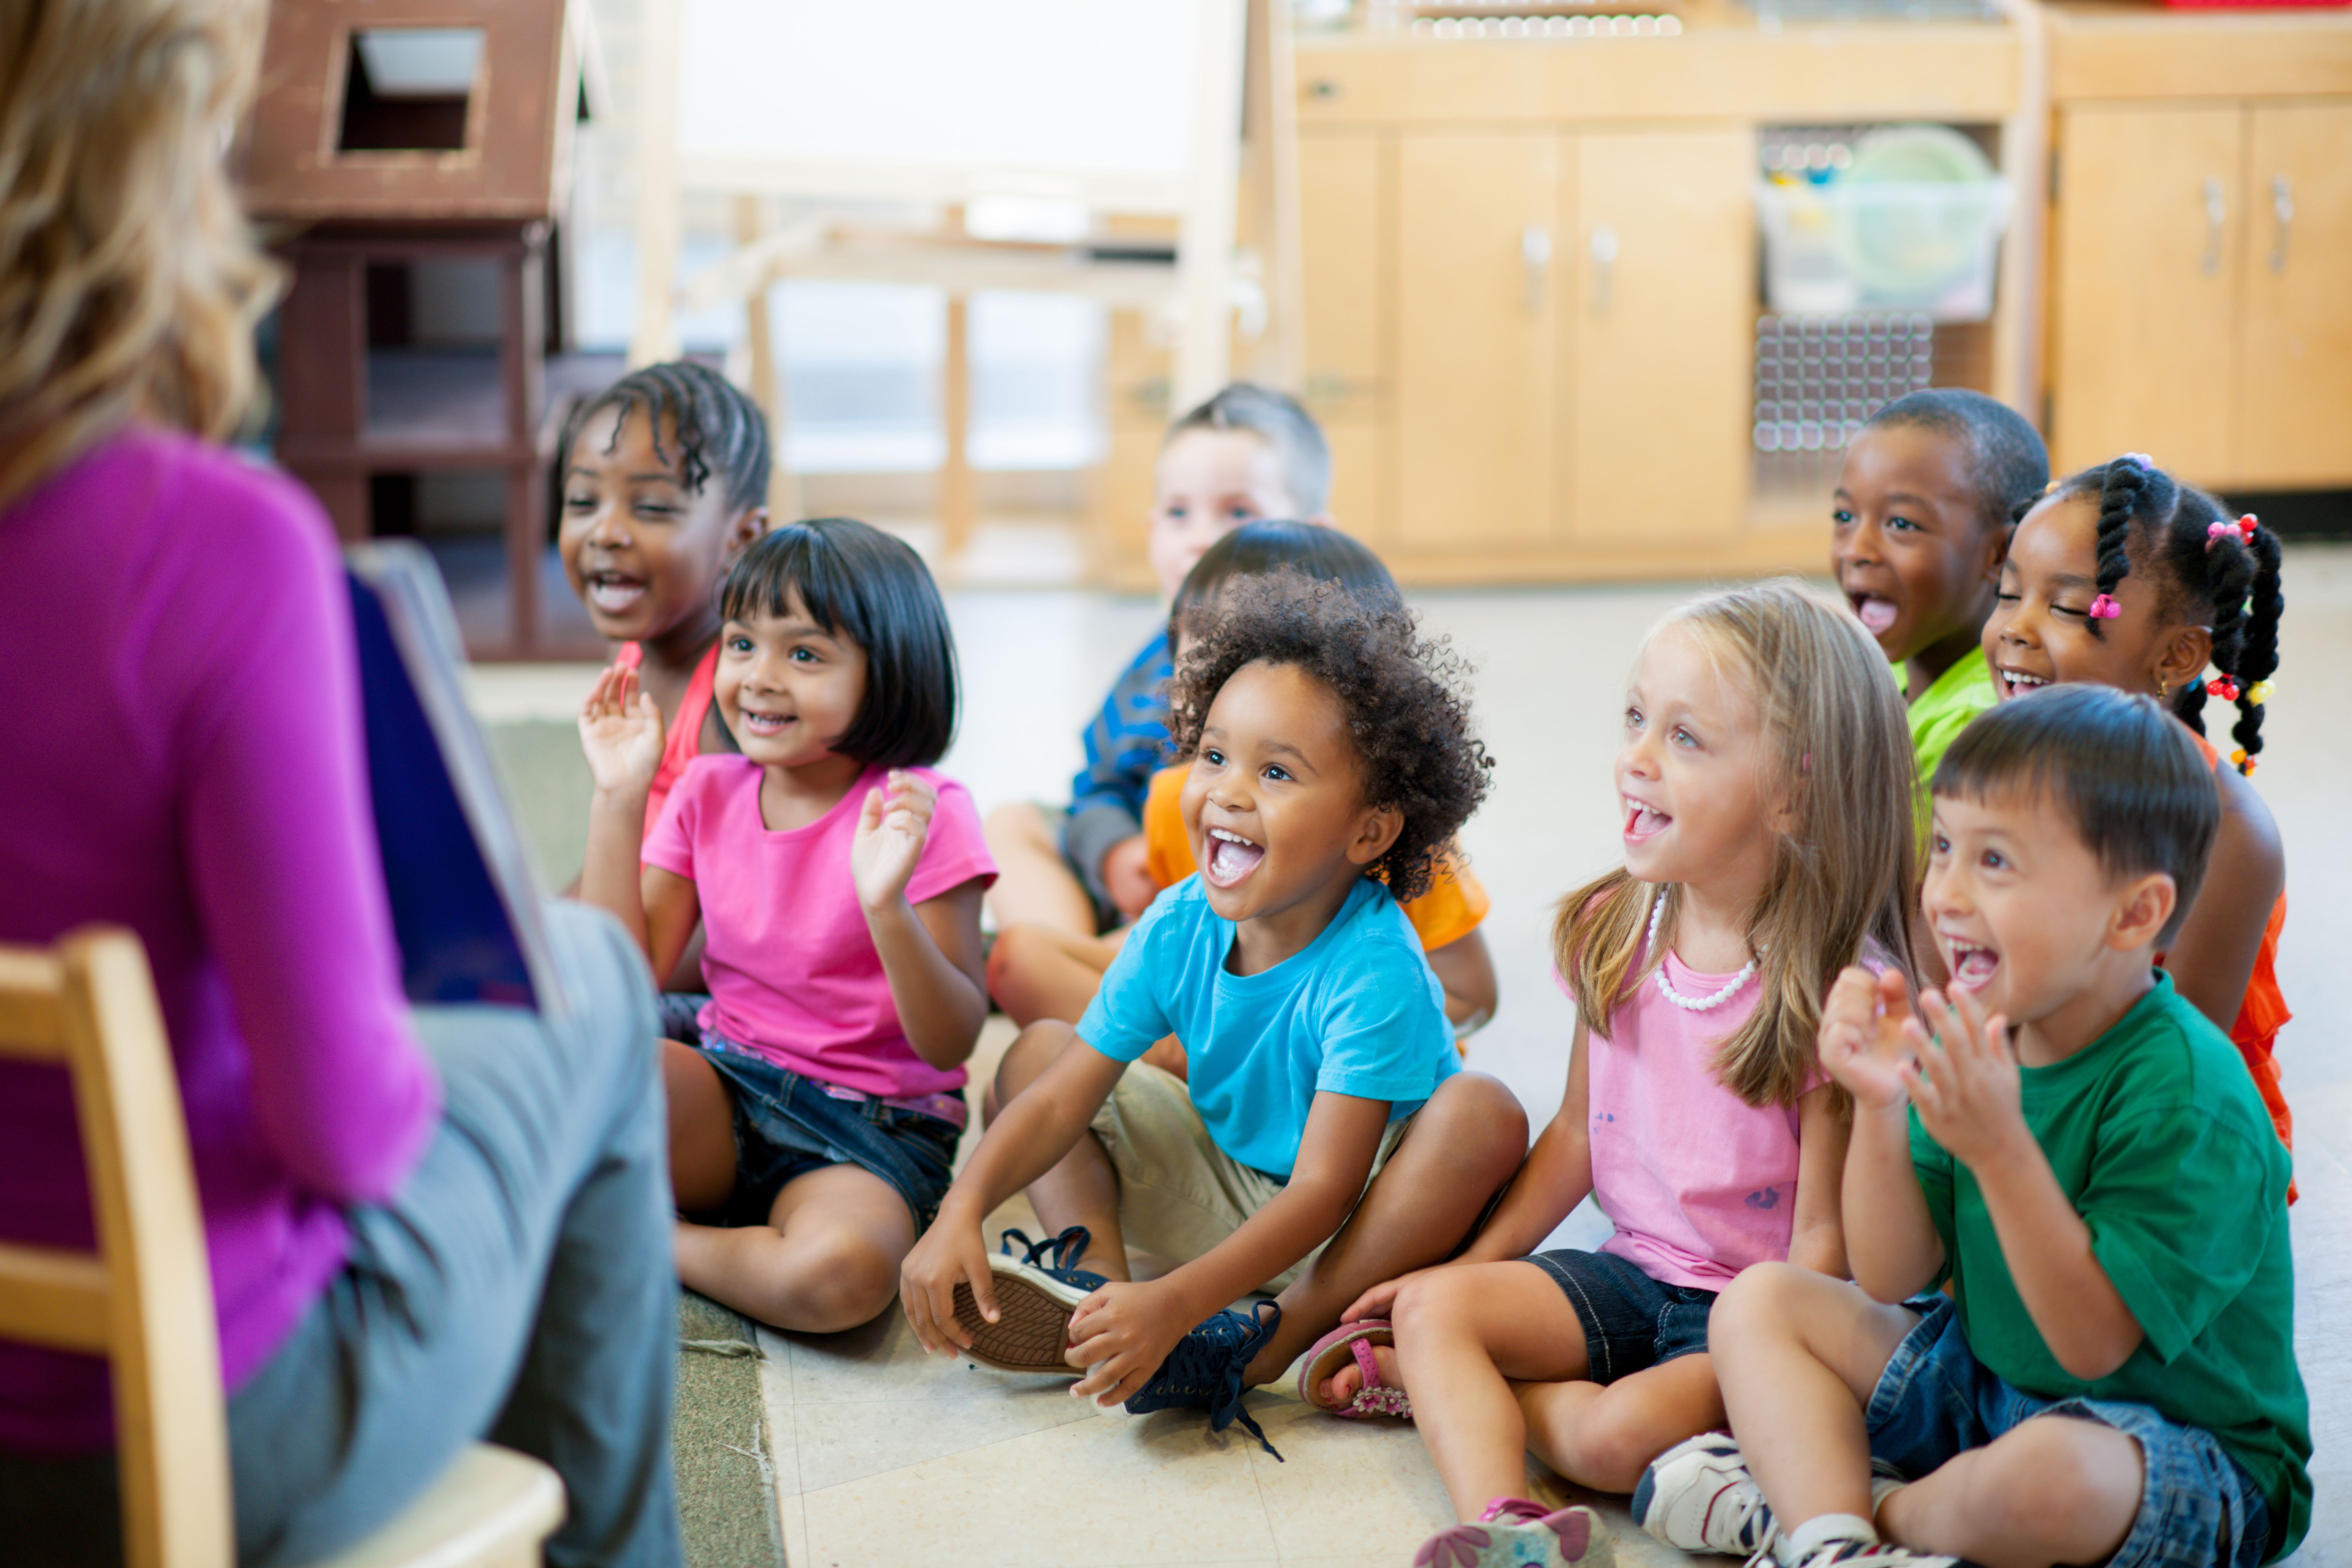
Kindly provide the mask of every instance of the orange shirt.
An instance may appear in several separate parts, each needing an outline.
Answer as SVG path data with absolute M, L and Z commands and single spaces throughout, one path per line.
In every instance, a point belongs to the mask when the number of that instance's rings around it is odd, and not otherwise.
M 671 789 L 698 753 L 700 733 L 713 700 L 718 647 L 716 641 L 696 665 L 677 713 L 667 716 L 663 754 L 649 790 L 643 837 L 649 839 Z M 623 643 L 614 661 L 618 668 L 635 669 L 642 666 L 642 649 L 636 642 Z
M 2245 995 L 2229 1033 L 2248 1066 L 2283 1142 L 2291 1148 L 2292 1114 L 2280 1085 L 2280 1070 L 2273 1056 L 2276 1034 L 2291 1017 L 2275 976 L 2276 950 L 2286 911 L 2286 896 L 2283 889 L 2267 920 Z M 2209 740 L 2189 731 L 2212 769 L 2221 766 L 2221 752 Z
M 1441 948 L 1474 931 L 1490 908 L 1490 899 L 1474 874 L 1449 854 L 1440 857 L 1433 886 L 1427 893 L 1401 906 L 1428 952 Z M 1193 874 L 1197 868 L 1181 815 L 1180 795 L 1190 764 L 1181 763 L 1159 770 L 1152 777 L 1143 816 L 1148 872 L 1159 886 L 1165 889 Z

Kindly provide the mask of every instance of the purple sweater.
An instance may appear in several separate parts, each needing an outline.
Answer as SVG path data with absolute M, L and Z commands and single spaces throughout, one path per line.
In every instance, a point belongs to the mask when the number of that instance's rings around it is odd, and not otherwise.
M 417 1159 L 439 1116 L 439 1083 L 410 1030 L 372 826 L 347 590 L 326 520 L 305 491 L 185 437 L 137 429 L 105 443 L 0 513 L 0 559 L 15 589 L 0 619 L 0 663 L 10 687 L 0 758 L 0 941 L 34 945 L 92 921 L 127 925 L 145 944 L 175 1061 L 204 1215 L 226 1384 L 232 1390 L 257 1371 L 341 1268 L 348 1244 L 342 1208 L 387 1199 Z M 86 1247 L 93 1233 L 67 1075 L 57 1068 L 0 1062 L 0 1236 Z M 0 1445 L 27 1452 L 86 1452 L 111 1442 L 110 1398 L 103 1363 L 0 1342 Z

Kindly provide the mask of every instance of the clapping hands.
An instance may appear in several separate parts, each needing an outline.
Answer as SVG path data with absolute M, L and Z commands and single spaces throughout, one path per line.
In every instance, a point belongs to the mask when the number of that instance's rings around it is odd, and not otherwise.
M 1917 1110 L 1923 1128 L 1957 1159 L 1971 1166 L 2000 1156 L 2025 1130 L 2022 1117 L 2019 1068 L 2005 1016 L 1989 1013 L 1969 992 L 1925 991 L 1916 1015 L 1900 975 L 1849 967 L 1838 977 L 1824 1008 L 1819 1047 L 1822 1067 L 1866 1110 L 1888 1110 L 1908 1103 Z

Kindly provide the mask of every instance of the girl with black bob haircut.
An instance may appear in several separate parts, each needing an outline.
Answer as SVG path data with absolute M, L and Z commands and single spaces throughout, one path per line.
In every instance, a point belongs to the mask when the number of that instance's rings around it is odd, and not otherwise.
M 1983 635 L 1984 652 L 2002 700 L 2025 696 L 2052 683 L 2091 682 L 2156 698 L 2192 733 L 2213 774 L 2222 813 L 2209 878 L 2161 957 L 2180 994 L 2228 1032 L 2248 1065 L 2283 1142 L 2291 1142 L 2292 1121 L 2273 1052 L 2277 1032 L 2291 1016 L 2275 976 L 2275 953 L 2285 913 L 2285 858 L 2275 820 L 2250 780 L 2261 751 L 2284 608 L 2279 541 L 2252 515 L 2233 516 L 2210 495 L 2168 474 L 2141 454 L 2127 454 L 2065 479 L 2019 523 Z M 2205 735 L 2209 700 L 2235 705 L 2229 752 Z
M 854 520 L 824 518 L 769 532 L 747 548 L 724 580 L 713 700 L 741 752 L 694 757 L 646 832 L 647 797 L 663 751 L 662 717 L 626 668 L 605 671 L 581 714 L 581 732 L 596 785 L 581 896 L 614 912 L 658 973 L 670 973 L 699 925 L 709 1002 L 662 1047 L 678 1274 L 688 1286 L 780 1329 L 818 1333 L 856 1327 L 889 1304 L 900 1262 L 938 1208 L 964 1123 L 963 1070 L 987 1013 L 979 923 L 982 893 L 995 873 L 969 792 L 929 768 L 953 740 L 958 700 L 955 649 L 943 604 L 921 559 L 905 543 Z

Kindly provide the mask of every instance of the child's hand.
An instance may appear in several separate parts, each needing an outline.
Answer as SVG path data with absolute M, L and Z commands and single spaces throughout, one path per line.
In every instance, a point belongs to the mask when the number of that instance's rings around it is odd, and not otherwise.
M 938 797 L 930 785 L 911 774 L 893 769 L 884 788 L 867 790 L 852 845 L 852 868 L 856 889 L 862 907 L 870 912 L 880 912 L 902 897 L 919 858 Z
M 955 1353 L 970 1348 L 972 1337 L 956 1321 L 953 1293 L 958 1285 L 969 1285 L 981 1317 L 992 1324 L 999 1317 L 985 1242 L 979 1225 L 963 1223 L 944 1213 L 918 1241 L 901 1264 L 901 1305 L 924 1352 Z
M 614 667 L 603 670 L 579 714 L 578 728 L 595 788 L 604 794 L 645 793 L 657 773 L 663 752 L 664 727 L 658 709 L 639 685 L 635 671 Z
M 1176 1344 L 1198 1321 L 1173 1292 L 1156 1283 L 1113 1282 L 1097 1288 L 1075 1308 L 1068 1327 L 1071 1344 L 1065 1357 L 1072 1365 L 1087 1368 L 1086 1375 L 1069 1389 L 1073 1396 L 1090 1399 L 1103 1408 L 1131 1397 L 1158 1371 Z
M 1843 970 L 1824 1004 L 1818 1044 L 1819 1058 L 1824 1070 L 1866 1110 L 1885 1110 L 1903 1104 L 1906 1080 L 1900 1075 L 1921 1038 L 1900 973 L 1875 974 L 1858 964 Z
M 1139 918 L 1161 890 L 1148 870 L 1148 850 L 1145 838 L 1139 833 L 1115 843 L 1106 853 L 1101 865 L 1102 879 L 1114 907 L 1129 921 Z
M 1433 1270 L 1424 1268 L 1412 1271 L 1370 1288 L 1341 1313 L 1342 1323 L 1354 1322 L 1368 1319 L 1385 1319 L 1391 1315 L 1396 1299 L 1405 1283 Z
M 1917 1059 L 1900 1069 L 1924 1129 L 1956 1159 L 1973 1168 L 2000 1162 L 2032 1135 L 2022 1118 L 2021 1076 L 2004 1016 L 1988 1015 L 1975 997 L 1965 992 L 1948 995 L 1931 989 L 1922 994 L 1923 1008 L 1935 1027 L 1931 1035 L 1915 1024 Z

